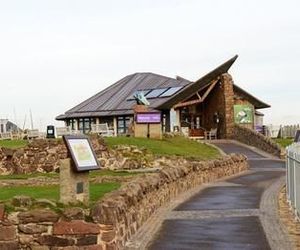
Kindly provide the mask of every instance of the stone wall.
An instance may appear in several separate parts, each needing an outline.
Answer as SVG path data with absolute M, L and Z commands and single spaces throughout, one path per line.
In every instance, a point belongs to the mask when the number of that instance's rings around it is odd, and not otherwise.
M 230 74 L 226 73 L 227 74 L 222 74 L 219 81 L 204 102 L 205 107 L 203 111 L 204 112 L 203 117 L 203 126 L 207 129 L 214 128 L 218 127 L 218 138 L 229 138 L 232 136 L 234 121 L 233 107 L 234 103 L 233 81 Z M 218 126 L 214 121 L 213 117 L 216 112 L 219 114 L 220 120 Z
M 281 158 L 284 158 L 285 154 L 285 150 L 282 148 L 276 143 L 271 139 L 251 129 L 244 127 L 240 126 L 236 124 L 234 127 L 234 131 L 232 139 L 234 139 L 248 145 L 256 147 L 264 151 Z
M 0 175 L 14 174 L 33 173 L 40 172 L 45 173 L 58 171 L 61 158 L 62 159 L 67 159 L 67 150 L 63 141 L 51 139 L 49 140 L 43 139 L 41 140 L 34 140 L 27 146 L 23 148 L 17 149 L 0 148 Z M 94 149 L 98 159 L 102 167 L 114 170 L 115 169 L 132 169 L 153 167 L 154 161 L 154 156 L 145 150 L 143 149 L 139 149 L 134 146 L 117 146 L 112 149 L 108 149 L 104 142 L 102 137 L 96 136 L 95 135 L 90 137 Z
M 106 196 L 91 209 L 91 216 L 95 222 L 101 225 L 109 225 L 109 229 L 107 233 L 111 236 L 101 240 L 101 244 L 106 246 L 113 247 L 112 249 L 123 249 L 126 243 L 157 209 L 181 193 L 199 185 L 210 182 L 222 177 L 227 176 L 246 170 L 248 166 L 246 159 L 243 155 L 231 155 L 218 160 L 203 162 L 190 162 L 178 165 L 174 162 L 173 167 L 166 167 L 159 173 L 149 175 L 145 177 L 138 178 L 122 187 L 117 191 L 111 193 Z
M 126 243 L 131 237 L 147 220 L 157 209 L 181 193 L 204 183 L 211 182 L 219 178 L 236 174 L 249 168 L 246 157 L 242 155 L 230 155 L 216 160 L 203 162 L 180 160 L 173 160 L 173 164 L 164 168 L 159 172 L 138 177 L 122 186 L 119 190 L 109 193 L 91 209 L 73 208 L 68 208 L 58 213 L 50 209 L 40 208 L 36 205 L 34 210 L 29 210 L 33 202 L 29 199 L 16 199 L 14 203 L 17 211 L 8 213 L 0 203 L 0 249 L 58 250 L 63 249 L 73 250 L 82 249 L 90 250 L 95 249 L 124 249 Z

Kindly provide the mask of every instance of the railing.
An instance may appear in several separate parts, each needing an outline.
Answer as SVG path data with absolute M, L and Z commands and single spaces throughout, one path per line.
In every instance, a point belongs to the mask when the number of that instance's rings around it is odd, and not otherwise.
M 286 182 L 287 198 L 291 206 L 294 210 L 295 214 L 298 219 L 300 218 L 300 143 L 295 143 L 287 147 L 286 172 Z
M 265 135 L 272 138 L 278 138 L 276 137 L 283 138 L 294 138 L 296 134 L 297 130 L 299 130 L 300 129 L 300 125 L 299 124 L 293 125 L 283 125 L 285 126 L 279 125 L 273 125 L 271 124 L 263 127 L 265 127 Z

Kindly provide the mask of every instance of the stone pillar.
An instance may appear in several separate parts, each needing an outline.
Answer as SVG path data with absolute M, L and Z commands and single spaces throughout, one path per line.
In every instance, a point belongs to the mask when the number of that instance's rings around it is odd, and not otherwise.
M 224 100 L 224 115 L 223 119 L 225 132 L 225 138 L 232 138 L 233 134 L 234 122 L 234 99 L 233 84 L 233 80 L 230 74 L 226 73 L 221 75 L 221 80 L 223 92 Z
M 115 117 L 117 116 L 113 117 L 113 122 L 114 132 L 114 136 L 117 136 L 117 117 Z
M 76 173 L 72 168 L 72 162 L 70 158 L 61 160 L 60 165 L 60 202 L 64 204 L 72 204 L 80 202 L 86 205 L 89 205 L 89 172 L 80 172 Z

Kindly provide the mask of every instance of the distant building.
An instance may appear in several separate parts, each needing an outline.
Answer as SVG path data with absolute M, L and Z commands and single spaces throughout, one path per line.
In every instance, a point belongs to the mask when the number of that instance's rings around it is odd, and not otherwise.
M 65 121 L 66 125 L 71 127 L 72 129 L 79 130 L 85 133 L 89 132 L 91 128 L 91 124 L 108 123 L 110 127 L 118 135 L 126 134 L 134 117 L 134 113 L 133 108 L 136 103 L 133 96 L 137 91 L 143 92 L 150 104 L 149 109 L 155 111 L 160 111 L 162 115 L 162 131 L 167 132 L 177 130 L 188 131 L 189 136 L 201 136 L 204 130 L 209 130 L 213 128 L 217 128 L 219 138 L 228 138 L 232 135 L 234 122 L 252 129 L 256 128 L 255 120 L 261 127 L 263 114 L 256 110 L 261 109 L 270 107 L 270 106 L 252 95 L 240 87 L 233 83 L 232 77 L 228 73 L 228 71 L 238 57 L 235 56 L 199 79 L 194 82 L 185 79 L 181 77 L 172 78 L 152 73 L 137 73 L 127 76 L 100 92 L 71 109 L 56 117 L 57 120 Z
M 0 119 L 0 133 L 17 132 L 20 130 L 17 125 L 11 122 L 7 119 Z

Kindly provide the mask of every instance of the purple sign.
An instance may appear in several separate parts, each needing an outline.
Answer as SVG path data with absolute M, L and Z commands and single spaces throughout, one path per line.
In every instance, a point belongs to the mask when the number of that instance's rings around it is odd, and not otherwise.
M 136 116 L 136 122 L 139 123 L 160 123 L 161 121 L 161 113 L 137 113 Z

